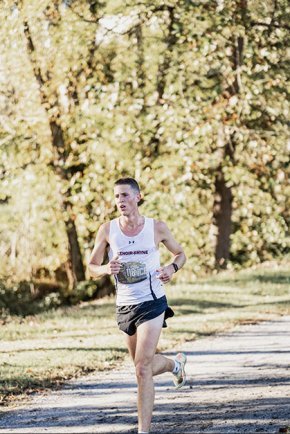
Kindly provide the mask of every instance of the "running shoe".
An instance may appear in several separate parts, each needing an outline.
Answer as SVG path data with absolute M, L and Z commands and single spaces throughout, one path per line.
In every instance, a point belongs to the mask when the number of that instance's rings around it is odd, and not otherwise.
M 175 359 L 178 363 L 179 361 L 180 367 L 179 371 L 175 374 L 173 374 L 173 382 L 175 386 L 176 389 L 178 389 L 185 385 L 186 381 L 185 365 L 187 360 L 187 358 L 185 354 L 183 353 L 178 353 L 175 358 Z

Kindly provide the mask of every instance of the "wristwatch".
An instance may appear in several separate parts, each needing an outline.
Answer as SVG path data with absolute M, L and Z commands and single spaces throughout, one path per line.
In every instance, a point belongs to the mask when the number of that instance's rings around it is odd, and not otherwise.
M 176 263 L 172 263 L 172 265 L 174 269 L 174 273 L 176 273 L 179 269 Z

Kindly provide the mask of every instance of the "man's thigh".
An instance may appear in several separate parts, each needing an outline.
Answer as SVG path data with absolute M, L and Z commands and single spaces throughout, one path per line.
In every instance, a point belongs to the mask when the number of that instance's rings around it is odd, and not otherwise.
M 162 314 L 155 318 L 147 321 L 141 324 L 137 328 L 137 339 L 135 357 L 135 364 L 140 360 L 144 360 L 151 361 L 154 357 L 162 328 L 164 319 L 164 311 Z
M 125 335 L 125 339 L 126 345 L 128 349 L 130 355 L 134 362 L 135 357 L 137 340 L 137 331 L 135 334 L 131 336 L 124 333 Z

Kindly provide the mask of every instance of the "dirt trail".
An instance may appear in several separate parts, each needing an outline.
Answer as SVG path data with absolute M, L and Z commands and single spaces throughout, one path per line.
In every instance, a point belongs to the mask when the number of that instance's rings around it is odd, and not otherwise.
M 182 350 L 186 351 L 188 356 L 188 384 L 182 389 L 178 391 L 173 390 L 170 373 L 156 378 L 156 400 L 151 433 L 258 433 L 274 433 L 290 431 L 290 316 L 284 316 L 264 323 L 236 327 L 230 332 L 209 338 L 184 344 Z M 68 382 L 63 389 L 43 395 L 37 395 L 26 405 L 2 413 L 0 421 L 0 433 L 136 433 L 136 389 L 133 370 L 130 365 L 125 364 L 117 371 L 98 374 Z

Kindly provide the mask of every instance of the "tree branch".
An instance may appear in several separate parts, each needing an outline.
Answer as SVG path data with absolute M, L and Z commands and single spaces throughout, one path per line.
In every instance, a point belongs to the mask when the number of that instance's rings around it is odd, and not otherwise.
M 39 83 L 40 88 L 44 85 L 45 81 L 42 76 L 41 71 L 39 67 L 36 63 L 34 58 L 33 58 L 32 54 L 35 53 L 35 47 L 32 39 L 30 30 L 29 25 L 27 20 L 25 20 L 23 24 L 24 26 L 24 33 L 26 38 L 28 51 L 30 59 L 31 62 L 33 67 L 34 73 L 38 83 Z
M 282 25 L 275 23 L 266 23 L 260 22 L 252 21 L 250 22 L 251 26 L 263 26 L 269 28 L 273 27 L 276 28 L 290 30 L 290 26 L 285 24 L 283 25 Z
M 79 18 L 84 22 L 92 24 L 98 24 L 101 18 L 102 19 L 105 16 L 103 15 L 101 16 L 93 20 L 94 19 L 88 19 L 86 18 L 74 9 L 71 4 L 67 4 L 67 5 L 75 15 Z

